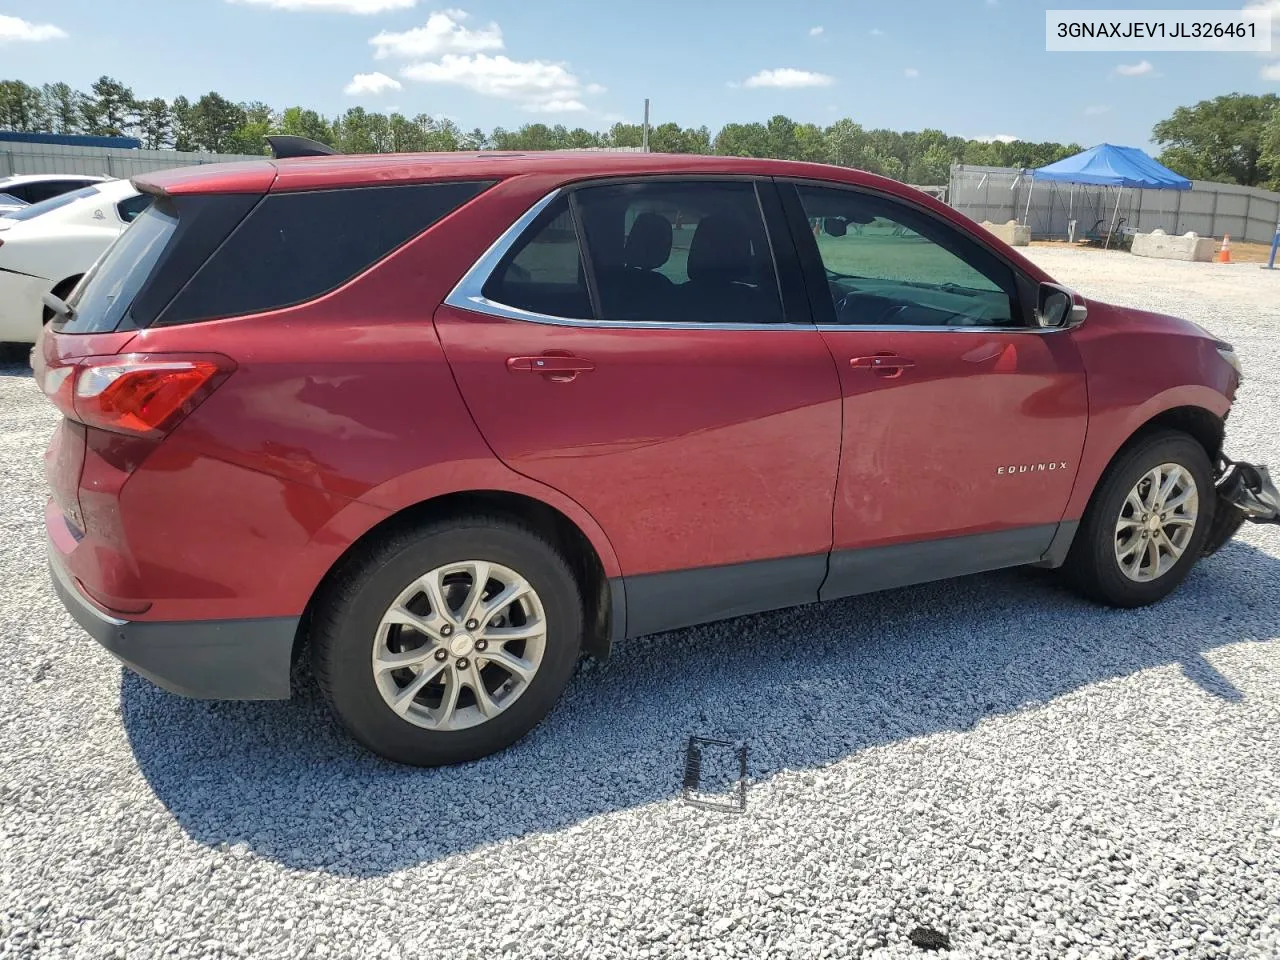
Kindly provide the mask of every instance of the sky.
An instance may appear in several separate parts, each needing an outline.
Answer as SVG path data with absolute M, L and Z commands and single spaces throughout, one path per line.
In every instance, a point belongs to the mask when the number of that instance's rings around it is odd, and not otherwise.
M 619 120 L 640 122 L 645 97 L 651 98 L 651 122 L 694 126 L 765 120 L 778 113 L 823 125 L 846 116 L 868 128 L 935 129 L 966 137 L 1150 146 L 1151 126 L 1180 106 L 1229 92 L 1280 92 L 1280 35 L 1274 53 L 1046 53 L 1044 9 L 1144 8 L 1122 0 L 895 0 L 324 0 L 0 0 L 0 77 L 34 84 L 62 80 L 84 90 L 102 73 L 122 80 L 140 97 L 197 96 L 212 89 L 236 101 L 262 100 L 277 108 L 298 104 L 333 116 L 349 107 L 449 117 L 468 129 L 542 122 L 602 129 Z M 1212 0 L 1157 0 L 1145 8 L 1209 8 Z M 1280 30 L 1280 0 L 1252 0 L 1275 8 Z

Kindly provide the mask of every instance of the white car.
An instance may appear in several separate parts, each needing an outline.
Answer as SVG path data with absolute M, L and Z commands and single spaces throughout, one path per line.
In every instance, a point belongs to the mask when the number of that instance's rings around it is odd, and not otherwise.
M 152 197 L 141 193 L 127 180 L 113 180 L 90 186 L 29 206 L 0 221 L 0 342 L 33 343 L 52 313 L 42 300 L 47 292 L 66 299 L 79 281 L 123 231 L 151 203 Z
M 93 184 L 109 181 L 109 177 L 93 175 L 35 174 L 31 175 L 16 175 L 0 178 L 0 218 L 29 206 Z

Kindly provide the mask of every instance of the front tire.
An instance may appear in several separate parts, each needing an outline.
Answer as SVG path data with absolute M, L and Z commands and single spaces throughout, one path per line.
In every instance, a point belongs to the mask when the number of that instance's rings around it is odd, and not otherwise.
M 1117 459 L 1094 494 L 1064 566 L 1064 572 L 1075 590 L 1098 603 L 1127 609 L 1156 603 L 1172 592 L 1185 578 L 1201 553 L 1212 524 L 1215 496 L 1212 467 L 1203 446 L 1187 435 L 1173 431 L 1159 431 L 1139 441 Z
M 335 714 L 355 739 L 387 759 L 419 767 L 471 761 L 504 749 L 531 731 L 553 707 L 569 681 L 581 647 L 584 624 L 579 587 L 560 551 L 533 529 L 511 519 L 476 515 L 409 529 L 390 537 L 345 564 L 318 605 L 312 629 L 312 662 L 317 681 Z

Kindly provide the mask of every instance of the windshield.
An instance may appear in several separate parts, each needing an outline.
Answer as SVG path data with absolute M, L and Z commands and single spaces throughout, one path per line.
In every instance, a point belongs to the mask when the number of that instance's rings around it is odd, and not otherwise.
M 99 188 L 95 186 L 89 186 L 53 197 L 8 214 L 8 218 L 21 221 L 29 220 L 64 206 L 78 199 L 99 193 Z
M 138 216 L 120 235 L 81 283 L 71 302 L 75 312 L 69 320 L 56 325 L 60 333 L 93 333 L 110 331 L 115 329 L 153 269 L 177 226 L 178 219 L 167 203 L 160 201 L 153 204 Z

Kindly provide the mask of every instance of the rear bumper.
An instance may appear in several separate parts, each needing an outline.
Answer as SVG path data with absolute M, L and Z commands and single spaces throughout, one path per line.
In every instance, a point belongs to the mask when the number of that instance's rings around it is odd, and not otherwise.
M 290 695 L 290 669 L 293 646 L 299 622 L 297 617 L 176 622 L 129 621 L 110 616 L 84 595 L 64 567 L 56 549 L 51 549 L 49 559 L 53 583 L 59 598 L 79 625 L 126 666 L 164 689 L 183 696 L 202 699 L 251 700 L 287 699 Z

